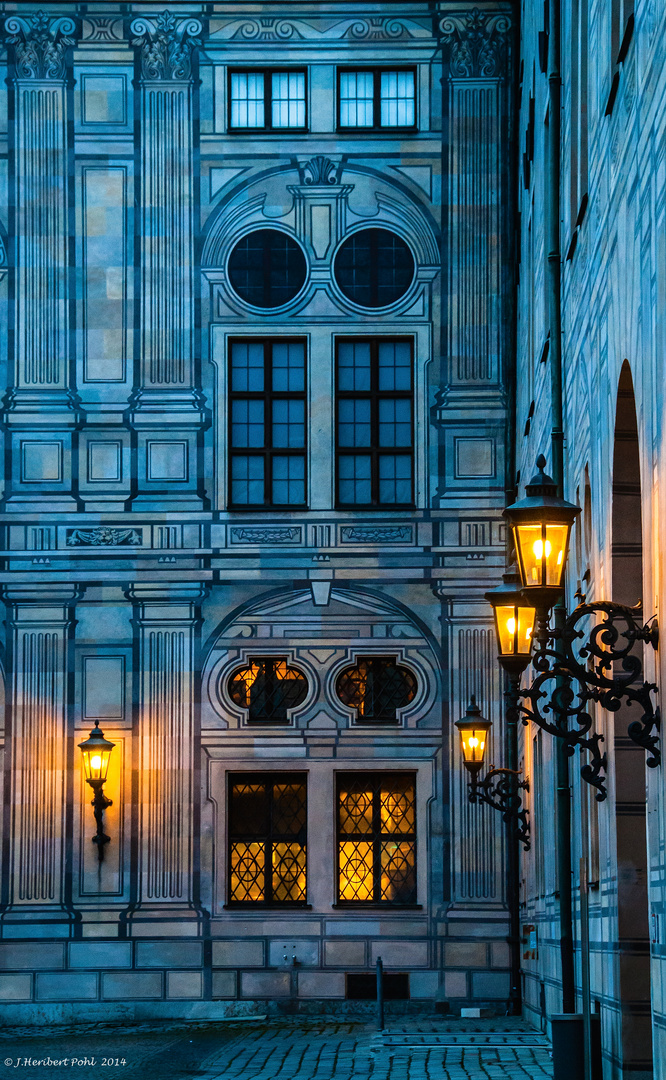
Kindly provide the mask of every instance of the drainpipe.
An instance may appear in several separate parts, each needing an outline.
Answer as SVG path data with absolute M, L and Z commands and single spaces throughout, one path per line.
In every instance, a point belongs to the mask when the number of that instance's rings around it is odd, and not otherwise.
M 547 258 L 546 273 L 549 329 L 550 335 L 549 360 L 551 371 L 551 431 L 552 475 L 557 485 L 557 494 L 564 498 L 562 374 L 561 264 L 560 239 L 560 144 L 561 88 L 560 56 L 561 8 L 560 0 L 550 0 L 548 35 L 548 108 L 546 193 L 546 242 Z M 562 1012 L 575 1012 L 574 950 L 573 943 L 571 836 L 571 792 L 569 774 L 569 760 L 565 753 L 564 740 L 556 739 L 557 796 L 557 859 L 560 926 L 560 947 L 562 986 Z M 555 626 L 562 627 L 565 616 L 564 602 L 560 601 L 553 611 Z

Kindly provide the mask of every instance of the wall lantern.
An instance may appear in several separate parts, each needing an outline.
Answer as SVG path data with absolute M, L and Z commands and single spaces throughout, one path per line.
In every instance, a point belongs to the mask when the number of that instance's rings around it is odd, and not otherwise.
M 502 667 L 511 675 L 519 676 L 525 669 L 530 661 L 536 611 L 530 600 L 523 595 L 521 579 L 514 564 L 503 576 L 503 583 L 485 594 L 493 609 L 499 661 Z
M 459 728 L 463 762 L 470 776 L 468 799 L 472 803 L 485 803 L 502 813 L 503 820 L 511 829 L 515 838 L 521 841 L 526 849 L 530 848 L 527 812 L 523 810 L 519 790 L 529 790 L 528 781 L 519 781 L 519 770 L 492 767 L 483 779 L 479 779 L 492 722 L 484 718 L 473 695 L 465 715 L 454 725 Z
M 474 776 L 482 768 L 483 764 L 488 733 L 492 725 L 490 720 L 484 719 L 473 695 L 471 701 L 464 716 L 454 725 L 459 729 L 463 762 L 468 771 Z
M 97 722 L 88 739 L 78 744 L 82 754 L 85 779 L 94 790 L 94 797 L 91 803 L 94 809 L 94 814 L 97 826 L 97 834 L 92 838 L 92 842 L 98 844 L 98 861 L 104 861 L 104 846 L 111 838 L 103 832 L 103 812 L 107 807 L 112 805 L 112 801 L 103 794 L 103 786 L 106 781 L 111 752 L 115 744 L 105 738 Z
M 503 512 L 512 529 L 522 586 L 532 599 L 536 608 L 549 609 L 561 595 L 570 534 L 574 520 L 581 511 L 579 507 L 558 497 L 556 484 L 544 471 L 546 460 L 541 454 L 536 463 L 538 471 L 526 487 L 526 497 L 507 507 Z

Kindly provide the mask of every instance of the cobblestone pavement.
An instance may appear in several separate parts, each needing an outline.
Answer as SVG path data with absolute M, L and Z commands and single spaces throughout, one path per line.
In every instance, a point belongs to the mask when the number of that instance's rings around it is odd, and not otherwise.
M 56 1029 L 4 1029 L 0 1034 L 0 1079 L 33 1077 L 39 1080 L 98 1080 L 112 1077 L 125 1080 L 505 1080 L 538 1080 L 552 1077 L 552 1066 L 546 1038 L 514 1019 L 487 1021 L 391 1020 L 382 1034 L 372 1024 L 326 1019 L 283 1018 L 221 1023 L 172 1024 L 162 1023 L 116 1026 L 99 1024 Z

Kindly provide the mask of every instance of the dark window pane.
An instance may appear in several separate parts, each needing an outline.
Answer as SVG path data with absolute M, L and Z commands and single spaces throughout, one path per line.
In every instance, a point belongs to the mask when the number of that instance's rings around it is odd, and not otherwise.
M 404 399 L 379 399 L 379 446 L 384 447 L 411 447 L 412 442 L 411 431 L 411 401 Z
M 411 457 L 404 455 L 382 455 L 379 460 L 379 501 L 383 504 L 397 504 L 410 503 L 412 496 L 411 471 Z
M 260 505 L 264 503 L 264 462 L 262 457 L 251 457 L 236 455 L 232 457 L 232 502 L 241 505 Z
M 379 391 L 411 391 L 411 350 L 409 342 L 397 342 L 380 342 L 378 348 Z
M 306 261 L 300 246 L 290 237 L 276 229 L 262 229 L 251 232 L 236 244 L 229 258 L 228 270 L 231 286 L 244 301 L 260 308 L 276 308 L 292 300 L 300 291 L 306 279 Z
M 305 402 L 300 399 L 278 399 L 273 402 L 273 421 L 272 425 L 273 433 L 272 442 L 274 448 L 302 448 L 305 444 Z
M 307 679 L 298 669 L 288 666 L 286 658 L 263 657 L 250 660 L 248 666 L 235 672 L 229 680 L 228 691 L 232 700 L 242 708 L 248 710 L 248 720 L 253 723 L 288 723 L 288 710 L 295 708 L 304 701 L 307 693 Z
M 388 306 L 402 297 L 409 288 L 414 277 L 415 265 L 411 251 L 406 243 L 397 235 L 386 229 L 365 229 L 354 234 L 343 242 L 335 258 L 334 271 L 336 282 L 345 296 L 360 306 L 372 308 Z
M 273 482 L 272 501 L 274 505 L 302 505 L 305 501 L 305 459 L 301 456 L 277 456 L 273 456 Z
M 249 343 L 235 342 L 232 346 L 232 366 L 231 389 L 235 392 L 251 391 L 256 392 L 262 391 L 264 387 L 264 348 L 262 343 Z
M 234 904 L 303 904 L 306 900 L 306 839 L 307 811 L 305 778 L 291 774 L 250 775 L 230 777 L 229 798 L 229 901 Z
M 369 447 L 371 443 L 371 400 L 357 400 L 343 399 L 339 402 L 338 411 L 338 442 L 340 447 Z
M 369 342 L 341 342 L 338 347 L 338 389 L 344 391 L 369 391 L 371 387 L 371 351 Z
M 302 392 L 305 388 L 305 352 L 304 345 L 297 342 L 291 343 L 274 343 L 272 350 L 272 389 L 276 392 Z
M 232 404 L 232 446 L 241 448 L 264 447 L 264 402 L 259 400 L 235 400 Z
M 356 709 L 357 720 L 367 723 L 392 723 L 396 721 L 398 709 L 403 708 L 413 700 L 417 686 L 415 677 L 409 669 L 396 663 L 395 658 L 379 657 L 360 658 L 355 665 L 344 670 L 338 678 L 335 690 L 344 704 Z
M 367 504 L 371 502 L 372 493 L 371 480 L 371 457 L 367 455 L 345 455 L 339 457 L 338 467 L 339 471 L 339 501 L 344 504 Z

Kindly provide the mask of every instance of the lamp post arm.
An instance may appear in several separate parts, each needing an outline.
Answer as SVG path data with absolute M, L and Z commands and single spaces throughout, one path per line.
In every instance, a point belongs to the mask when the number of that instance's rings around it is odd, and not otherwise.
M 478 779 L 478 774 L 474 774 L 469 783 L 469 802 L 474 803 L 484 803 L 501 812 L 503 821 L 511 827 L 513 835 L 521 842 L 526 850 L 530 850 L 528 812 L 522 808 L 522 802 L 519 790 L 529 790 L 529 781 L 519 781 L 520 771 L 506 768 L 495 768 L 491 766 L 490 770 L 483 779 Z
M 89 779 L 88 782 L 94 791 L 94 797 L 91 802 L 97 827 L 97 833 L 92 839 L 93 843 L 97 844 L 98 848 L 98 861 L 102 862 L 104 858 L 104 845 L 110 841 L 110 837 L 103 831 L 103 814 L 105 809 L 112 805 L 112 801 L 105 796 L 103 792 L 103 788 L 104 780 L 98 779 Z

